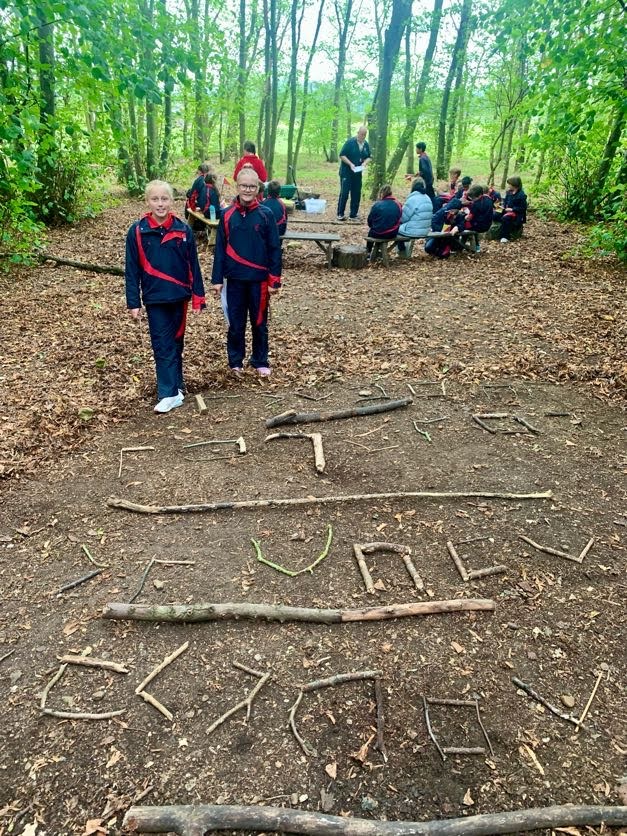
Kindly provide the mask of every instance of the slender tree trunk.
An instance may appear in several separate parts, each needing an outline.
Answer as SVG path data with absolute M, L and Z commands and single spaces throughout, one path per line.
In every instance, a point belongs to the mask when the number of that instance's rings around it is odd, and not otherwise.
M 516 171 L 520 171 L 526 160 L 526 141 L 528 137 L 530 123 L 530 119 L 528 116 L 522 123 L 520 133 L 518 139 L 518 145 L 514 168 Z
M 55 93 L 55 73 L 54 28 L 47 15 L 55 15 L 39 5 L 35 10 L 37 25 L 36 29 L 39 61 L 38 67 L 39 83 L 39 124 L 37 136 L 37 148 L 39 175 L 38 177 L 42 194 L 49 197 L 53 194 L 53 185 L 56 167 L 55 114 L 56 110 Z M 47 206 L 47 201 L 37 201 L 42 206 Z
M 111 96 L 110 100 L 105 100 L 104 108 L 109 117 L 111 128 L 111 132 L 117 147 L 117 153 L 119 169 L 119 177 L 131 193 L 136 189 L 137 185 L 133 165 L 128 147 L 125 141 L 128 132 L 125 129 L 123 121 L 122 108 L 119 99 L 115 96 Z
M 504 153 L 503 160 L 504 167 L 500 186 L 503 191 L 506 188 L 510 162 L 514 136 L 516 128 L 517 120 L 514 119 L 508 132 L 507 143 Z
M 144 178 L 145 172 L 140 149 L 141 147 L 138 125 L 135 96 L 132 90 L 129 90 L 128 97 L 129 129 L 130 127 L 130 146 L 131 156 L 135 171 L 135 179 L 138 184 L 141 184 Z
M 372 166 L 374 170 L 371 196 L 374 200 L 385 178 L 387 151 L 387 139 L 392 79 L 403 35 L 411 16 L 412 0 L 393 0 L 392 14 L 389 26 L 385 33 L 382 60 L 379 76 L 378 93 L 375 118 L 377 137 Z
M 538 185 L 542 178 L 543 174 L 546 155 L 546 148 L 542 147 L 539 157 L 534 181 L 534 185 Z
M 239 141 L 239 147 L 242 148 L 243 144 L 246 140 L 246 89 L 247 67 L 246 12 L 246 0 L 240 0 L 239 13 L 239 51 L 237 92 L 236 103 L 238 111 Z
M 278 59 L 279 47 L 277 40 L 278 23 L 277 18 L 278 13 L 277 6 L 278 0 L 270 0 L 270 10 L 271 35 L 270 44 L 270 69 L 271 73 L 270 88 L 270 101 L 268 111 L 269 123 L 268 142 L 266 152 L 265 163 L 269 178 L 272 177 L 274 166 L 274 159 L 278 122 Z
M 306 120 L 307 110 L 310 95 L 309 86 L 309 82 L 310 72 L 315 53 L 322 21 L 325 0 L 320 0 L 317 22 L 312 44 L 305 68 L 303 82 L 302 104 L 300 122 L 296 142 L 292 167 L 292 177 L 289 179 L 289 169 L 287 182 L 295 182 L 299 154 Z
M 424 100 L 438 37 L 442 15 L 443 0 L 434 0 L 433 12 L 431 17 L 430 36 L 414 98 L 413 105 L 407 116 L 406 124 L 398 143 L 397 147 L 388 164 L 386 178 L 387 182 L 393 182 L 401 162 L 409 145 L 412 152 L 411 143 L 421 107 Z
M 159 161 L 159 176 L 164 177 L 167 169 L 172 135 L 172 97 L 174 89 L 174 81 L 170 71 L 169 52 L 169 42 L 165 38 L 162 49 L 162 56 L 164 80 L 163 134 L 161 151 Z M 166 0 L 159 0 L 160 6 L 160 13 L 163 19 L 163 23 L 164 29 L 168 22 L 168 13 L 166 5 Z
M 333 110 L 333 115 L 331 129 L 331 137 L 328 158 L 328 162 L 337 162 L 339 146 L 338 140 L 340 103 L 343 89 L 347 55 L 347 47 L 353 4 L 353 0 L 346 0 L 343 10 L 340 6 L 339 0 L 335 0 L 334 4 L 338 26 L 338 37 L 337 68 L 334 85 Z M 351 134 L 350 128 L 346 136 Z
M 293 183 L 293 178 L 292 172 L 294 159 L 295 128 L 297 104 L 297 60 L 300 43 L 302 22 L 305 6 L 301 3 L 301 13 L 298 17 L 298 0 L 292 0 L 290 10 L 291 53 L 290 58 L 290 71 L 288 87 L 290 106 L 288 121 L 287 154 L 287 168 L 286 183 Z
M 459 64 L 463 62 L 467 33 L 469 27 L 472 4 L 472 0 L 463 0 L 463 2 L 457 35 L 446 80 L 444 86 L 439 118 L 436 169 L 436 178 L 446 178 L 447 168 L 445 156 L 448 112 L 453 81 L 458 71 Z
M 187 158 L 189 151 L 189 99 L 186 85 L 183 86 L 182 95 L 183 96 L 182 103 L 183 128 L 182 143 L 183 156 Z
M 412 59 L 412 50 L 411 46 L 412 29 L 411 25 L 407 25 L 405 33 L 405 63 L 403 80 L 404 98 L 405 112 L 409 114 L 411 107 L 411 81 Z M 407 165 L 406 169 L 407 173 L 413 173 L 413 150 L 410 143 L 408 144 L 407 155 Z
M 619 101 L 616 105 L 613 122 L 607 139 L 597 173 L 596 182 L 596 187 L 597 195 L 601 194 L 603 190 L 618 148 L 620 144 L 622 134 L 627 116 L 627 112 L 624 101 Z

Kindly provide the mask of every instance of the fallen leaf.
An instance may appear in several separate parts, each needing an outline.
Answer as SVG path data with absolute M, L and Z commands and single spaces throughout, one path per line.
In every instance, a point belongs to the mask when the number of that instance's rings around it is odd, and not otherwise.
M 543 767 L 538 760 L 534 752 L 527 744 L 523 743 L 519 748 L 519 752 L 525 757 L 531 760 L 536 769 L 540 772 L 541 775 L 545 775 L 545 771 Z
M 325 771 L 331 779 L 335 780 L 337 776 L 337 763 L 331 762 L 325 766 Z
M 451 646 L 458 654 L 465 653 L 465 648 L 461 645 L 455 641 L 451 641 Z
M 466 806 L 473 806 L 475 803 L 471 795 L 470 790 L 471 789 L 468 789 L 465 794 L 463 800 L 463 804 Z
M 82 836 L 92 836 L 95 834 L 101 834 L 104 836 L 106 836 L 106 829 L 102 825 L 102 819 L 91 819 L 93 820 L 88 820 L 85 826 L 85 830 Z
M 373 585 L 375 589 L 382 591 L 386 589 L 385 585 L 382 579 L 378 579 Z

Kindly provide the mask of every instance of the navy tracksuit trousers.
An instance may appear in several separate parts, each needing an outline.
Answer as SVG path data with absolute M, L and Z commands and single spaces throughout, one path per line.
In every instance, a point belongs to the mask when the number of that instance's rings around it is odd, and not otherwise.
M 175 302 L 146 305 L 146 310 L 156 370 L 158 399 L 176 396 L 179 390 L 184 391 L 183 370 L 182 358 L 183 354 L 186 318 L 188 301 Z
M 355 173 L 351 171 L 348 175 L 340 178 L 340 193 L 338 202 L 337 213 L 340 218 L 345 214 L 345 210 L 349 195 L 350 193 L 350 218 L 356 218 L 359 210 L 362 188 L 362 172 Z
M 252 338 L 252 351 L 248 364 L 254 368 L 268 367 L 268 321 L 269 298 L 267 281 L 260 282 L 235 279 L 229 277 L 226 281 L 226 300 L 229 326 L 227 336 L 227 351 L 229 366 L 233 368 L 241 368 L 246 354 L 245 335 L 247 320 L 250 319 Z

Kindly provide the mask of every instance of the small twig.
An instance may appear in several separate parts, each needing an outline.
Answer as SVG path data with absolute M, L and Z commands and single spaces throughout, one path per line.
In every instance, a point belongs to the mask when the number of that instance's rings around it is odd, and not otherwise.
M 513 415 L 513 420 L 525 427 L 527 430 L 533 434 L 541 434 L 541 430 L 538 429 L 532 425 L 522 417 L 517 415 Z
M 484 747 L 443 747 L 442 751 L 447 754 L 456 755 L 481 755 L 485 754 L 486 750 Z
M 151 694 L 142 689 L 138 694 L 143 700 L 151 705 L 161 713 L 169 722 L 173 722 L 173 714 L 156 698 Z
M 78 720 L 99 720 L 110 719 L 125 713 L 127 709 L 115 710 L 101 713 L 73 712 L 63 711 L 45 708 L 41 712 L 47 715 L 63 719 Z
M 378 383 L 374 383 L 374 386 L 379 389 L 384 399 L 389 399 L 389 397 L 386 391 L 383 386 L 382 386 Z
M 289 439 L 293 438 L 300 439 L 308 439 L 312 442 L 314 454 L 314 462 L 316 471 L 320 473 L 324 472 L 326 465 L 322 442 L 322 435 L 319 433 L 304 433 L 300 432 L 294 433 L 288 433 L 281 432 L 268 435 L 263 441 L 266 442 L 277 439 Z
M 424 437 L 427 441 L 427 442 L 431 443 L 431 437 L 429 433 L 425 430 L 420 429 L 418 426 L 416 421 L 413 421 L 413 426 L 417 433 Z
M 583 561 L 592 547 L 595 541 L 595 537 L 592 537 L 585 546 L 577 559 L 578 563 L 583 563 Z
M 233 666 L 240 670 L 241 670 L 249 674 L 258 678 L 263 677 L 264 673 L 248 666 L 238 661 L 233 661 Z
M 182 449 L 189 449 L 211 445 L 218 444 L 237 444 L 241 454 L 246 453 L 246 447 L 244 438 L 241 436 L 236 439 L 216 439 L 191 443 L 183 445 Z
M 8 658 L 14 653 L 15 653 L 16 648 L 13 648 L 1 656 L 0 657 L 0 663 L 1 663 Z
M 519 538 L 537 550 L 548 554 L 565 558 L 574 562 L 579 562 L 579 558 L 562 551 L 548 547 L 540 545 L 524 535 L 520 535 Z
M 301 690 L 298 695 L 293 705 L 291 706 L 289 714 L 289 725 L 296 739 L 304 753 L 309 756 L 317 756 L 317 751 L 301 737 L 296 727 L 295 718 L 296 711 L 305 693 Z
M 442 417 L 437 417 L 430 419 L 415 419 L 413 422 L 415 426 L 416 423 L 427 424 L 438 423 L 451 419 L 447 416 L 440 416 Z
M 189 648 L 189 641 L 187 641 L 163 660 L 160 664 L 155 667 L 135 690 L 135 694 L 139 694 L 156 676 L 184 652 Z
M 585 707 L 582 713 L 577 721 L 576 726 L 575 732 L 578 733 L 581 727 L 581 725 L 586 717 L 593 701 L 601 681 L 603 677 L 603 672 L 599 673 L 595 684 L 591 694 Z
M 469 580 L 472 580 L 494 575 L 506 573 L 508 571 L 508 567 L 504 565 L 496 565 L 491 567 L 487 567 L 475 570 L 468 570 L 467 575 Z
M 301 686 L 301 690 L 306 693 L 355 681 L 362 681 L 368 679 L 375 679 L 382 676 L 382 672 L 377 670 L 367 670 L 337 674 L 323 679 L 312 681 Z
M 154 451 L 155 448 L 152 446 L 141 446 L 139 447 L 125 447 L 121 448 L 119 458 L 119 465 L 118 478 L 120 478 L 122 473 L 123 461 L 123 454 L 129 452 L 133 452 Z
M 423 695 L 422 699 L 423 701 L 424 715 L 427 729 L 429 736 L 435 745 L 443 761 L 447 760 L 444 752 L 440 746 L 433 732 L 430 721 L 427 699 Z
M 385 763 L 389 762 L 384 740 L 385 726 L 385 709 L 381 681 L 380 677 L 376 677 L 374 681 L 375 689 L 375 695 L 377 718 L 377 738 L 376 747 L 381 754 Z
M 59 668 L 52 678 L 44 688 L 40 695 L 40 710 L 44 710 L 49 692 L 52 688 L 62 677 L 67 667 L 67 664 L 61 664 Z
M 360 544 L 354 543 L 353 548 L 359 569 L 367 591 L 370 594 L 374 594 L 375 590 L 371 576 Z
M 372 429 L 363 433 L 357 434 L 352 437 L 357 438 L 361 438 L 366 437 L 387 427 L 385 423 L 380 426 Z
M 408 383 L 406 383 L 406 385 L 413 397 L 414 396 L 415 397 L 417 393 L 416 392 L 412 385 Z
M 442 698 L 438 698 L 426 697 L 427 702 L 431 705 L 438 705 L 462 707 L 474 707 L 477 700 L 469 700 Z
M 103 572 L 103 568 L 99 568 L 90 572 L 83 576 L 75 580 L 69 582 L 65 584 L 60 587 L 57 594 L 60 594 L 78 586 L 97 576 Z
M 192 560 L 180 560 L 160 559 L 154 558 L 154 563 L 164 565 L 187 565 L 194 566 L 196 561 Z
M 323 550 L 317 558 L 309 565 L 299 570 L 291 570 L 273 562 L 264 557 L 261 548 L 259 541 L 251 538 L 251 541 L 255 549 L 257 560 L 263 564 L 291 577 L 295 577 L 306 572 L 313 573 L 313 569 L 328 556 L 329 551 L 333 536 L 333 529 L 330 523 L 327 530 L 327 540 Z
M 332 392 L 325 395 L 318 396 L 314 396 L 304 393 L 300 391 L 296 390 L 294 393 L 294 395 L 310 401 L 316 401 L 325 400 L 332 396 Z
M 95 566 L 102 569 L 109 568 L 109 565 L 97 563 L 91 554 L 89 549 L 86 544 L 81 544 L 81 548 L 87 557 L 90 562 Z
M 482 721 L 479 706 L 479 702 L 476 698 L 474 701 L 477 715 L 477 719 L 482 732 L 486 742 L 489 748 L 491 755 L 494 756 L 494 751 L 492 745 Z
M 509 417 L 509 413 L 505 412 L 495 412 L 491 413 L 479 413 L 475 416 L 482 420 L 503 419 Z
M 147 578 L 150 571 L 152 567 L 155 562 L 156 558 L 152 557 L 146 567 L 141 577 L 139 586 L 137 590 L 134 594 L 129 600 L 129 604 L 132 604 L 142 592 Z
M 70 664 L 89 667 L 96 667 L 123 674 L 128 674 L 129 670 L 124 665 L 114 662 L 94 657 L 88 657 L 81 655 L 67 654 L 59 658 L 62 664 Z
M 468 573 L 461 560 L 456 550 L 454 545 L 451 541 L 447 541 L 446 545 L 450 555 L 463 581 L 467 582 L 469 578 Z
M 196 393 L 195 399 L 198 411 L 201 415 L 207 412 L 207 407 L 204 399 L 202 395 Z
M 484 430 L 491 434 L 496 434 L 497 430 L 493 428 L 484 423 L 482 419 L 477 415 L 473 414 L 471 417 L 474 422 Z
M 571 413 L 563 411 L 547 411 L 544 413 L 544 417 L 570 417 Z
M 271 677 L 273 672 L 269 671 L 262 675 L 259 681 L 246 697 L 222 715 L 207 729 L 206 734 L 209 735 L 217 728 L 221 725 L 230 717 L 244 707 L 246 708 L 246 722 L 249 721 L 253 701 L 258 693 Z M 252 673 L 249 669 L 242 668 L 238 663 L 237 667 L 246 671 Z M 252 675 L 258 675 L 257 671 Z
M 512 679 L 513 684 L 524 691 L 533 699 L 545 707 L 552 713 L 559 718 L 574 724 L 576 726 L 581 725 L 581 721 L 569 714 L 566 714 L 550 703 L 529 685 L 514 677 Z

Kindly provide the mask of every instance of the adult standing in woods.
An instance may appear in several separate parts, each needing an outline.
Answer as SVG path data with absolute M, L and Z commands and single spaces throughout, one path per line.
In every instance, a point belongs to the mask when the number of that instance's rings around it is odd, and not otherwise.
M 355 137 L 348 138 L 340 150 L 340 167 L 339 171 L 340 183 L 340 192 L 337 211 L 337 217 L 339 221 L 346 221 L 345 211 L 347 202 L 350 194 L 350 213 L 349 218 L 354 221 L 357 217 L 361 198 L 362 182 L 362 173 L 371 159 L 370 147 L 366 139 L 367 130 L 366 126 L 360 126 Z
M 436 198 L 433 186 L 434 178 L 432 164 L 430 158 L 426 152 L 426 143 L 421 141 L 416 143 L 415 147 L 418 158 L 418 175 L 424 182 L 425 192 L 431 199 L 435 209 Z
M 257 156 L 255 143 L 248 140 L 243 143 L 243 155 L 237 163 L 234 170 L 233 179 L 237 181 L 238 174 L 244 165 L 251 165 L 259 179 L 260 183 L 265 184 L 268 180 L 268 175 L 264 164 L 260 157 Z
M 281 285 L 281 245 L 277 224 L 272 210 L 258 200 L 259 180 L 253 168 L 245 167 L 237 175 L 237 198 L 223 213 L 217 232 L 212 277 L 212 288 L 217 295 L 222 297 L 223 307 L 228 324 L 227 343 L 228 364 L 234 376 L 241 378 L 246 351 L 245 338 L 247 320 L 250 319 L 252 335 L 252 350 L 248 364 L 255 369 L 260 377 L 268 377 L 271 373 L 268 358 L 268 324 L 269 296 L 278 292 Z

